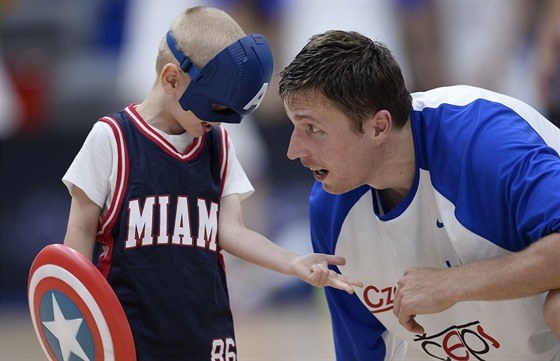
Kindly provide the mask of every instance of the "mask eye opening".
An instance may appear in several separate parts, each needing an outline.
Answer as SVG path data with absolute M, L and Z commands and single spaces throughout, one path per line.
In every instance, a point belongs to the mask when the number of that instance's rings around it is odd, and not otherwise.
M 231 115 L 235 113 L 235 111 L 228 107 L 220 104 L 212 104 L 212 111 L 217 114 L 222 115 Z

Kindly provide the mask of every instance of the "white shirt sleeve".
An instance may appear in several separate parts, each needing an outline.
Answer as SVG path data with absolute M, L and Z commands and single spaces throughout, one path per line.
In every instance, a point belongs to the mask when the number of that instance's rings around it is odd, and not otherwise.
M 241 200 L 242 200 L 250 196 L 254 191 L 253 187 L 237 158 L 234 145 L 231 137 L 228 137 L 228 166 L 222 197 L 232 194 L 238 194 Z
M 90 199 L 103 209 L 102 216 L 106 213 L 116 184 L 117 169 L 116 168 L 118 163 L 115 158 L 117 155 L 116 149 L 117 145 L 112 130 L 108 124 L 101 122 L 96 122 L 62 180 L 71 194 L 74 186 L 78 187 L 83 190 Z

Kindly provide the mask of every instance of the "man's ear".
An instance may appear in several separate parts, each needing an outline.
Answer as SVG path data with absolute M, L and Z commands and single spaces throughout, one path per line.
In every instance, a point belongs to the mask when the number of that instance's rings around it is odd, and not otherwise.
M 182 70 L 176 65 L 171 63 L 167 63 L 163 68 L 160 74 L 159 80 L 162 88 L 166 93 L 171 94 L 175 93 L 178 87 Z
M 386 110 L 380 110 L 374 114 L 364 122 L 363 127 L 364 132 L 370 134 L 374 139 L 383 140 L 387 137 L 392 127 L 392 118 L 390 113 Z

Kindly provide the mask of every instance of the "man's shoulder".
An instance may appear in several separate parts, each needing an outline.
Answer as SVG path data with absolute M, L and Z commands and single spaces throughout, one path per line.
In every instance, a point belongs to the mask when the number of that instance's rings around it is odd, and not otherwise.
M 412 93 L 413 102 L 413 106 L 416 110 L 425 108 L 436 108 L 442 105 L 449 105 L 464 106 L 469 104 L 476 100 L 480 100 L 483 99 L 498 103 L 504 103 L 506 104 L 517 100 L 511 97 L 482 88 L 466 85 L 454 85 L 435 88 L 425 91 Z

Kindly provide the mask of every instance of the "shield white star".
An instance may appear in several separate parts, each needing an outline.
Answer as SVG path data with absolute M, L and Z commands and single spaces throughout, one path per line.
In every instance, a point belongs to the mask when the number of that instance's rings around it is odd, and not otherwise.
M 70 319 L 66 319 L 53 292 L 52 296 L 52 300 L 54 319 L 53 321 L 42 322 L 45 327 L 58 339 L 62 355 L 64 361 L 68 361 L 70 357 L 71 353 L 73 353 L 84 360 L 90 361 L 77 339 L 77 335 L 83 321 L 83 318 Z

